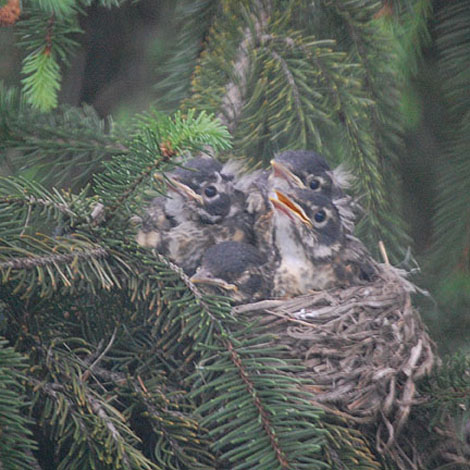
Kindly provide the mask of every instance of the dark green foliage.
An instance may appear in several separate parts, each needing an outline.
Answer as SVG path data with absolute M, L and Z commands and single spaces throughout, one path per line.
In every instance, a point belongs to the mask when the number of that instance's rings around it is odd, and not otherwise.
M 122 5 L 128 1 L 129 0 L 98 0 L 96 3 L 101 6 L 107 8 L 118 7 Z M 83 0 L 79 3 L 81 3 L 86 6 L 88 6 L 95 2 L 93 1 L 95 0 Z
M 456 2 L 442 8 L 439 13 L 440 22 L 436 29 L 439 66 L 443 83 L 442 89 L 449 107 L 450 124 L 447 129 L 447 139 L 442 144 L 443 157 L 439 167 L 439 183 L 438 206 L 434 222 L 435 236 L 434 257 L 440 268 L 450 277 L 470 276 L 469 226 L 470 222 L 469 208 L 470 180 L 470 165 L 468 155 L 470 144 L 470 100 L 468 93 L 470 82 L 469 68 L 470 64 L 470 6 L 465 2 Z
M 425 406 L 435 413 L 435 419 L 431 420 L 431 426 L 435 420 L 441 419 L 449 412 L 452 416 L 461 410 L 465 411 L 468 407 L 468 400 L 470 396 L 470 376 L 468 372 L 470 365 L 470 358 L 460 354 L 458 354 L 453 357 L 447 359 L 438 373 L 431 378 L 426 380 L 422 385 L 423 391 L 428 395 L 432 395 L 432 399 L 427 402 Z
M 38 0 L 37 3 L 42 11 L 43 11 L 47 14 L 51 15 L 55 15 L 59 17 L 65 16 L 69 16 L 74 13 L 74 9 L 75 3 L 73 0 Z
M 70 228 L 85 221 L 96 204 L 96 200 L 86 198 L 86 189 L 78 194 L 53 189 L 49 191 L 33 181 L 23 178 L 8 177 L 0 179 L 0 211 L 8 211 L 13 216 L 2 220 L 1 232 L 4 240 L 13 239 L 27 234 L 32 235 L 34 231 L 41 227 L 42 231 L 49 234 L 60 235 L 59 229 L 63 229 L 65 224 Z M 54 222 L 59 224 L 54 228 Z
M 397 173 L 398 156 L 403 149 L 401 142 L 403 123 L 400 106 L 401 100 L 402 78 L 398 72 L 399 58 L 396 37 L 382 19 L 374 19 L 378 11 L 377 2 L 354 1 L 345 3 L 333 1 L 314 3 L 291 1 L 288 8 L 281 8 L 281 2 L 266 4 L 253 2 L 242 7 L 227 3 L 211 28 L 208 44 L 196 68 L 189 105 L 217 112 L 233 134 L 235 152 L 266 164 L 277 151 L 295 148 L 312 148 L 326 155 L 334 165 L 344 161 L 357 177 L 354 183 L 355 192 L 360 195 L 365 215 L 359 226 L 358 232 L 374 253 L 378 255 L 378 241 L 383 240 L 393 260 L 401 259 L 409 242 L 401 215 L 400 182 Z M 322 19 L 338 28 L 333 31 L 318 26 Z M 308 19 L 320 17 L 319 22 Z
M 418 156 L 422 161 L 421 165 L 431 173 L 432 191 L 431 207 L 428 211 L 426 222 L 431 221 L 428 250 L 424 250 L 424 268 L 425 280 L 433 291 L 440 310 L 432 325 L 436 335 L 445 345 L 444 350 L 454 352 L 462 347 L 468 351 L 468 337 L 470 300 L 468 295 L 470 282 L 470 215 L 469 211 L 470 177 L 470 103 L 468 93 L 470 82 L 469 70 L 470 62 L 469 30 L 470 20 L 470 8 L 468 2 L 443 2 L 435 8 L 432 33 L 434 38 L 429 76 L 421 78 L 423 91 L 431 95 L 434 107 L 428 106 L 425 110 L 430 114 L 422 117 L 432 123 L 435 149 L 432 155 L 428 155 L 426 147 Z
M 25 416 L 26 406 L 24 386 L 25 379 L 24 370 L 26 366 L 25 358 L 23 357 L 11 347 L 7 347 L 8 342 L 1 338 L 0 343 L 0 427 L 1 431 L 0 448 L 0 467 L 6 470 L 20 470 L 33 467 L 34 461 L 32 451 L 36 449 L 36 445 L 32 438 L 30 428 L 32 421 Z M 5 316 L 4 306 L 0 303 L 2 310 L 0 315 Z
M 301 366 L 284 360 L 268 331 L 244 324 L 231 315 L 228 299 L 202 296 L 179 268 L 156 254 L 137 248 L 128 219 L 137 210 L 142 192 L 151 185 L 153 172 L 172 168 L 170 149 L 180 154 L 208 145 L 215 149 L 229 147 L 228 133 L 206 115 L 189 112 L 184 119 L 180 113 L 171 118 L 157 115 L 142 118 L 125 153 L 108 161 L 105 172 L 94 179 L 88 197 L 85 191 L 78 196 L 49 190 L 23 179 L 4 179 L 1 220 L 4 235 L 0 265 L 3 276 L 2 296 L 8 308 L 6 333 L 14 339 L 18 350 L 27 351 L 30 371 L 27 381 L 35 424 L 35 438 L 41 445 L 38 456 L 40 465 L 49 468 L 126 468 L 130 469 L 177 468 L 309 468 L 313 465 L 325 468 L 350 459 L 363 468 L 381 468 L 361 435 L 341 423 L 325 421 L 325 414 L 311 405 L 299 379 L 289 375 Z M 60 226 L 63 234 L 50 236 L 35 232 L 48 217 L 47 227 Z M 351 448 L 349 442 L 359 443 L 360 453 Z
M 103 169 L 103 161 L 113 154 L 126 152 L 127 148 L 122 144 L 122 136 L 111 120 L 101 120 L 93 109 L 87 106 L 76 108 L 64 106 L 52 114 L 40 113 L 27 104 L 23 95 L 17 89 L 10 89 L 0 84 L 0 149 L 2 157 L 2 165 L 6 163 L 9 170 L 15 172 L 19 171 L 31 178 L 58 187 L 65 185 L 82 188 L 90 179 L 93 174 Z
M 137 160 L 141 164 L 128 182 L 128 171 L 114 171 L 119 166 L 110 164 L 98 187 L 108 184 L 104 201 L 110 209 L 92 214 L 97 198 L 49 191 L 26 180 L 4 179 L 1 220 L 3 233 L 1 269 L 8 287 L 2 294 L 9 305 L 8 333 L 15 336 L 18 347 L 28 351 L 31 370 L 28 381 L 32 394 L 34 415 L 38 425 L 37 440 L 43 442 L 48 441 L 53 454 L 41 451 L 40 462 L 50 468 L 166 468 L 170 461 L 175 468 L 208 468 L 213 458 L 208 450 L 203 451 L 204 440 L 189 401 L 185 404 L 185 392 L 165 378 L 175 374 L 185 352 L 171 346 L 175 339 L 173 335 L 165 336 L 164 346 L 158 340 L 160 323 L 168 323 L 169 319 L 154 317 L 156 306 L 164 302 L 165 310 L 176 316 L 187 303 L 188 316 L 198 310 L 198 302 L 191 306 L 193 299 L 176 294 L 185 292 L 184 283 L 178 287 L 179 273 L 147 256 L 138 253 L 133 242 L 122 243 L 122 234 L 117 241 L 110 234 L 111 224 L 99 225 L 114 215 L 113 203 L 132 201 L 137 186 L 150 183 L 142 177 L 149 174 L 147 155 L 151 155 L 155 169 L 162 158 L 154 132 L 158 128 L 167 145 L 182 151 L 204 143 L 205 136 L 214 148 L 228 144 L 223 132 L 204 115 L 183 121 L 178 115 L 169 126 L 162 117 L 161 125 L 138 133 L 135 142 L 139 149 L 128 158 L 128 165 Z M 60 226 L 66 235 L 52 237 L 31 232 L 30 227 L 39 228 L 48 217 L 45 227 Z M 181 317 L 172 320 L 177 326 L 162 327 L 181 335 Z M 26 317 L 22 313 L 22 299 L 30 299 L 32 306 Z M 115 228 L 121 226 L 124 213 L 114 219 Z M 129 190 L 123 194 L 122 189 L 126 181 Z
M 458 470 L 468 468 L 468 459 L 470 455 L 470 415 L 469 411 L 470 383 L 470 357 L 458 354 L 452 357 L 447 358 L 442 367 L 430 377 L 422 382 L 420 389 L 420 393 L 423 398 L 422 402 L 416 407 L 404 436 L 413 436 L 421 450 L 420 456 L 423 468 L 430 469 L 452 468 Z
M 350 428 L 342 421 L 337 422 L 325 413 L 312 405 L 312 395 L 302 388 L 302 379 L 296 379 L 292 372 L 302 370 L 301 366 L 294 361 L 281 360 L 282 352 L 269 335 L 269 329 L 248 325 L 246 329 L 238 329 L 237 333 L 230 335 L 225 322 L 216 329 L 224 328 L 223 335 L 217 334 L 218 343 L 211 347 L 202 346 L 202 353 L 207 359 L 196 369 L 192 395 L 203 401 L 197 411 L 202 415 L 201 424 L 209 429 L 209 435 L 214 441 L 214 448 L 232 469 L 335 468 L 335 464 L 346 467 L 353 461 L 355 468 L 380 469 L 380 464 L 369 450 L 368 445 L 361 434 Z M 356 452 L 355 445 L 361 450 Z
M 159 109 L 174 111 L 183 99 L 188 98 L 191 78 L 196 61 L 203 49 L 205 36 L 218 7 L 218 2 L 214 0 L 186 0 L 175 2 L 172 28 L 178 32 L 171 42 L 171 48 L 163 65 L 157 72 L 162 77 L 155 85 L 156 90 L 161 96 L 158 100 Z
M 2 309 L 0 333 L 10 341 L 0 349 L 0 426 L 9 440 L 0 440 L 1 468 L 88 469 L 378 469 L 395 468 L 375 450 L 375 425 L 366 428 L 318 406 L 301 377 L 300 362 L 287 358 L 267 325 L 249 324 L 232 315 L 229 299 L 203 295 L 180 269 L 158 253 L 137 247 L 132 220 L 141 215 L 148 197 L 166 190 L 153 174 L 164 174 L 204 149 L 224 158 L 230 153 L 265 166 L 278 150 L 310 147 L 325 155 L 333 166 L 344 162 L 355 176 L 354 191 L 365 210 L 357 231 L 375 253 L 380 239 L 393 259 L 399 259 L 409 243 L 403 219 L 399 165 L 404 158 L 402 136 L 410 121 L 404 114 L 410 94 L 410 77 L 421 63 L 420 44 L 426 44 L 430 2 L 423 0 L 383 2 L 364 0 L 185 1 L 175 2 L 174 22 L 181 30 L 168 52 L 168 61 L 159 71 L 160 108 L 173 110 L 172 116 L 152 110 L 135 118 L 124 130 L 89 107 L 55 106 L 62 70 L 75 51 L 79 14 L 93 2 L 26 1 L 18 38 L 26 53 L 24 91 L 0 87 L 0 152 L 2 176 L 0 180 L 0 261 Z M 468 109 L 468 7 L 464 1 L 441 8 L 436 33 L 444 99 L 451 104 L 452 126 L 443 153 L 435 227 L 434 264 L 448 275 L 441 291 L 453 293 L 468 286 L 468 139 L 470 123 Z M 401 438 L 407 451 L 424 435 L 421 460 L 433 469 L 442 464 L 442 434 L 432 432 L 455 423 L 454 455 L 466 457 L 465 432 L 468 421 L 468 359 L 455 360 L 422 385 L 420 402 Z M 121 0 L 100 0 L 99 6 L 119 7 Z
M 352 142 L 351 148 L 353 155 L 349 161 L 356 174 L 364 175 L 357 183 L 360 194 L 366 194 L 362 202 L 368 216 L 363 219 L 358 231 L 372 249 L 382 239 L 395 260 L 399 260 L 407 241 L 401 214 L 400 186 L 401 182 L 397 172 L 398 158 L 402 150 L 403 117 L 400 111 L 402 80 L 397 70 L 399 61 L 396 37 L 389 32 L 381 19 L 376 19 L 377 11 L 376 2 L 348 2 L 333 1 L 331 6 L 348 33 L 350 44 L 349 53 L 360 65 L 358 78 L 366 96 L 373 104 L 365 110 L 363 135 L 360 126 L 356 131 L 357 117 L 348 133 Z

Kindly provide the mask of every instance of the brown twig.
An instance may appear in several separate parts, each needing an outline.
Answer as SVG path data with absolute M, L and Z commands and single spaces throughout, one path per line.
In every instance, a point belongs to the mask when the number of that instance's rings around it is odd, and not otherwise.
M 102 247 L 98 247 L 89 249 L 77 251 L 73 253 L 65 254 L 53 254 L 44 256 L 24 257 L 16 258 L 6 261 L 0 262 L 0 270 L 17 269 L 31 269 L 36 267 L 43 266 L 72 263 L 76 259 L 82 260 L 85 259 L 91 259 L 102 258 L 108 256 L 108 252 Z

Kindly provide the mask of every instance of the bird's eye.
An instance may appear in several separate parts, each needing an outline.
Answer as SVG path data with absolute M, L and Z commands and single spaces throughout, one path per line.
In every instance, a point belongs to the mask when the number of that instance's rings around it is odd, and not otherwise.
M 321 184 L 320 180 L 316 178 L 312 180 L 309 185 L 312 190 L 316 190 L 320 188 Z
M 205 195 L 210 198 L 214 197 L 217 193 L 217 189 L 213 186 L 208 186 L 204 191 Z
M 327 217 L 326 212 L 323 210 L 319 210 L 314 214 L 314 218 L 317 223 L 321 223 L 325 221 Z

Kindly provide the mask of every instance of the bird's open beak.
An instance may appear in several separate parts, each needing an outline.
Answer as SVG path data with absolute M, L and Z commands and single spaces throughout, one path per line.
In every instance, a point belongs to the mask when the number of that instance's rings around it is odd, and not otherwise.
M 274 160 L 271 160 L 271 165 L 274 176 L 282 178 L 288 182 L 292 185 L 296 186 L 302 189 L 306 189 L 304 183 L 283 164 Z
M 204 284 L 213 285 L 223 289 L 227 291 L 234 291 L 234 292 L 238 291 L 238 287 L 235 285 L 227 282 L 222 279 L 213 277 L 211 273 L 210 273 L 201 266 L 198 270 L 190 279 L 194 284 Z
M 162 182 L 166 182 L 168 190 L 176 192 L 186 199 L 190 199 L 194 200 L 201 205 L 203 204 L 203 198 L 188 186 L 169 176 L 163 177 L 160 173 L 155 173 L 154 176 L 155 179 Z
M 270 196 L 269 198 L 275 209 L 279 210 L 288 216 L 293 220 L 300 219 L 300 221 L 306 225 L 310 228 L 312 228 L 312 224 L 310 220 L 301 207 L 284 194 L 278 190 L 274 190 L 274 195 Z

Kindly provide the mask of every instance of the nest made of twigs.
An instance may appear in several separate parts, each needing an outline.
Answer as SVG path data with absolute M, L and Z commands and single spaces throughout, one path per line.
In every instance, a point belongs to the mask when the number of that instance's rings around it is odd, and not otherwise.
M 434 351 L 434 345 L 425 328 L 417 311 L 413 308 L 410 297 L 416 287 L 404 277 L 403 272 L 387 264 L 382 264 L 378 266 L 379 274 L 375 281 L 367 284 L 324 291 L 284 301 L 264 301 L 233 308 L 234 315 L 251 320 L 256 319 L 262 324 L 269 325 L 269 330 L 285 348 L 288 356 L 300 359 L 305 367 L 301 374 L 307 381 L 306 389 L 312 393 L 312 401 L 361 423 L 379 423 L 377 445 L 390 445 L 405 422 L 415 398 L 415 384 L 417 380 L 427 374 L 438 359 Z

